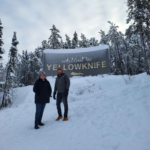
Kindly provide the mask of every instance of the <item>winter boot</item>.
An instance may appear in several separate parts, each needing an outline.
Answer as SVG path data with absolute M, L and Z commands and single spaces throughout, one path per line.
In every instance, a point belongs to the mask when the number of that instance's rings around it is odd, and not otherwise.
M 39 126 L 37 125 L 36 124 L 34 128 L 36 129 L 39 129 Z
M 44 124 L 42 123 L 40 123 L 37 125 L 44 126 Z
M 63 121 L 68 121 L 68 118 L 63 118 Z
M 58 121 L 63 118 L 62 117 L 62 116 L 59 117 L 55 120 Z

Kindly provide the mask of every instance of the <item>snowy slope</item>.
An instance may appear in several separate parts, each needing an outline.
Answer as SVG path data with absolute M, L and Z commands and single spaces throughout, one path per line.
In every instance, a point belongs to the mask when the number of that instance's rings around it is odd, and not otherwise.
M 43 121 L 46 125 L 38 130 L 34 130 L 34 115 L 35 111 L 34 98 L 34 94 L 32 91 L 33 86 L 30 86 L 17 89 L 16 97 L 14 103 L 11 107 L 0 111 L 0 150 L 150 150 L 150 76 L 148 76 L 144 73 L 133 77 L 130 80 L 130 84 L 126 84 L 130 79 L 126 76 L 116 76 L 104 75 L 104 77 L 100 76 L 94 77 L 75 77 L 71 78 L 71 87 L 69 95 L 69 121 L 67 122 L 60 121 L 58 122 L 54 121 L 57 115 L 55 100 L 51 99 L 51 103 L 46 105 Z M 54 77 L 47 77 L 53 88 L 55 79 Z

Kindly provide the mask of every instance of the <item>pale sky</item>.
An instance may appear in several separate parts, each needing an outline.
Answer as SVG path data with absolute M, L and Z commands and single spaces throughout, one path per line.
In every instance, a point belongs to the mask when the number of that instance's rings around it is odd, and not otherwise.
M 50 30 L 53 24 L 54 24 L 58 30 L 59 28 L 60 34 L 65 42 L 65 33 L 72 39 L 74 32 L 76 31 L 79 39 L 82 32 L 89 40 L 92 36 L 99 40 L 100 40 L 100 36 L 98 32 L 102 29 L 107 33 L 110 25 L 106 22 L 110 21 L 114 23 L 119 26 L 119 30 L 124 33 L 126 28 L 129 26 L 126 23 L 127 16 L 127 12 L 126 0 L 0 0 L 0 18 L 2 22 L 2 26 L 4 27 L 3 32 L 3 39 L 4 43 L 3 48 L 6 50 L 5 55 L 3 55 L 4 61 L 5 63 L 8 59 L 8 52 L 11 46 L 12 38 L 14 30 L 17 32 L 17 39 L 19 42 L 18 49 L 18 53 L 22 54 L 22 50 L 27 50 L 30 52 L 35 50 L 39 46 L 41 46 L 41 42 L 48 39 L 51 33 Z

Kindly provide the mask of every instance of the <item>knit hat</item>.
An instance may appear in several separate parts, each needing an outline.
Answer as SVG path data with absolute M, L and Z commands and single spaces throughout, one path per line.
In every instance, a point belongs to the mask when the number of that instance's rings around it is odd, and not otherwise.
M 63 71 L 63 70 L 60 66 L 58 69 L 57 67 L 57 73 L 58 71 L 59 70 Z
M 41 71 L 39 75 L 40 77 L 42 73 L 43 74 L 46 76 L 46 73 L 43 71 Z

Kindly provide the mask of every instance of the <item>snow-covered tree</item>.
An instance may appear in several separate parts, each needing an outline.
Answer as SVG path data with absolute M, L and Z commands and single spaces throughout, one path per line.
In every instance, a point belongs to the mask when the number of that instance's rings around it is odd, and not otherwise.
M 74 49 L 78 47 L 76 41 L 72 39 L 72 48 Z
M 98 40 L 97 41 L 94 37 L 89 40 L 90 46 L 98 46 L 99 45 Z
M 0 59 L 0 82 L 2 82 L 6 79 L 4 78 L 5 76 L 5 69 L 3 65 L 2 59 Z
M 3 29 L 2 24 L 0 19 L 0 59 L 2 59 L 2 54 L 4 54 L 4 49 L 2 47 L 3 43 L 4 45 L 2 38 L 3 33 L 2 30 Z
M 14 69 L 16 68 L 17 60 L 18 60 L 17 57 L 17 53 L 18 49 L 17 51 L 17 46 L 19 43 L 17 40 L 16 33 L 15 31 L 12 39 L 12 45 L 10 49 L 10 63 Z
M 51 35 L 50 35 L 48 43 L 49 43 L 50 47 L 50 48 L 55 49 L 60 49 L 61 45 L 60 41 L 58 40 L 62 38 L 61 37 L 59 34 L 59 31 L 55 26 L 54 24 L 52 27 L 53 28 L 49 30 L 51 30 Z
M 122 46 L 123 48 L 122 42 L 123 38 L 122 40 L 123 37 L 121 33 L 119 32 L 118 31 L 118 26 L 117 26 L 111 22 L 109 21 L 108 23 L 110 24 L 110 28 L 107 35 L 108 42 L 107 42 L 109 45 L 111 53 L 112 62 L 114 65 L 114 70 L 115 68 L 114 73 L 117 74 L 124 74 L 123 64 L 122 53 Z
M 64 43 L 62 39 L 61 38 L 61 43 L 60 41 L 61 45 L 60 48 L 63 49 L 64 49 Z
M 66 39 L 67 49 L 73 48 L 72 47 L 72 46 L 70 38 L 66 33 L 65 37 L 66 35 Z
M 84 34 L 81 33 L 81 40 L 79 42 L 79 47 L 82 48 L 89 47 L 89 43 L 87 39 Z
M 42 43 L 42 50 L 49 49 L 50 47 L 47 41 L 45 40 L 44 40 L 40 43 Z
M 16 74 L 17 72 L 16 82 L 18 86 L 22 86 L 33 85 L 35 81 L 39 76 L 39 73 L 42 68 L 43 68 L 42 57 L 42 51 L 40 47 L 36 48 L 34 52 L 32 52 L 28 53 L 26 49 L 26 51 L 23 50 L 22 55 L 19 55 L 20 60 L 18 66 L 17 64 L 17 69 Z
M 43 66 L 41 59 L 41 54 L 38 50 L 34 50 L 36 51 L 32 53 L 33 52 L 29 53 L 29 73 L 28 84 L 33 85 L 36 80 L 39 76 L 39 74 L 40 70 L 44 67 Z
M 78 48 L 78 44 L 79 40 L 78 42 L 78 36 L 76 32 L 75 31 L 72 41 L 72 48 Z
M 17 40 L 16 33 L 15 31 L 12 39 L 12 45 L 10 49 L 9 56 L 10 58 L 8 64 L 7 62 L 6 71 L 6 78 L 4 88 L 4 93 L 1 107 L 5 107 L 12 103 L 13 97 L 12 95 L 13 91 L 13 87 L 15 87 L 15 81 L 14 83 L 16 76 L 16 71 L 18 58 L 17 57 L 17 46 L 19 43 Z
M 108 37 L 103 30 L 99 30 L 101 31 L 99 33 L 101 38 L 100 43 L 101 44 L 109 45 L 108 38 Z
M 0 81 L 3 81 L 4 77 L 4 71 L 2 59 L 2 54 L 4 54 L 4 49 L 2 47 L 3 43 L 4 45 L 2 38 L 3 33 L 2 30 L 3 29 L 2 24 L 0 19 Z
M 147 70 L 147 74 L 150 74 L 150 66 L 149 68 L 150 60 L 148 58 L 148 54 L 150 50 L 150 43 L 149 45 L 150 37 L 150 4 L 149 0 L 127 0 L 128 12 L 127 24 L 128 23 L 130 23 L 131 24 L 127 30 L 126 31 L 126 36 L 129 38 L 134 35 L 138 36 L 138 34 L 140 39 L 141 55 L 145 56 L 144 57 L 145 65 L 146 72 Z
M 68 45 L 66 41 L 64 44 L 64 49 L 68 49 Z
M 20 62 L 17 69 L 17 77 L 18 85 L 21 86 L 25 86 L 29 85 L 29 56 L 27 50 L 25 52 L 23 49 L 22 54 L 21 56 L 20 54 Z
M 144 60 L 143 56 L 141 52 L 140 45 L 140 37 L 134 34 L 129 38 L 124 35 L 123 33 L 119 32 L 118 31 L 118 26 L 110 22 L 109 22 L 111 26 L 109 31 L 108 34 L 105 34 L 105 32 L 101 30 L 100 33 L 99 31 L 101 37 L 100 44 L 105 44 L 109 46 L 109 48 L 111 59 L 111 69 L 112 73 L 117 74 L 127 74 L 132 75 L 140 73 L 145 71 L 144 68 Z

